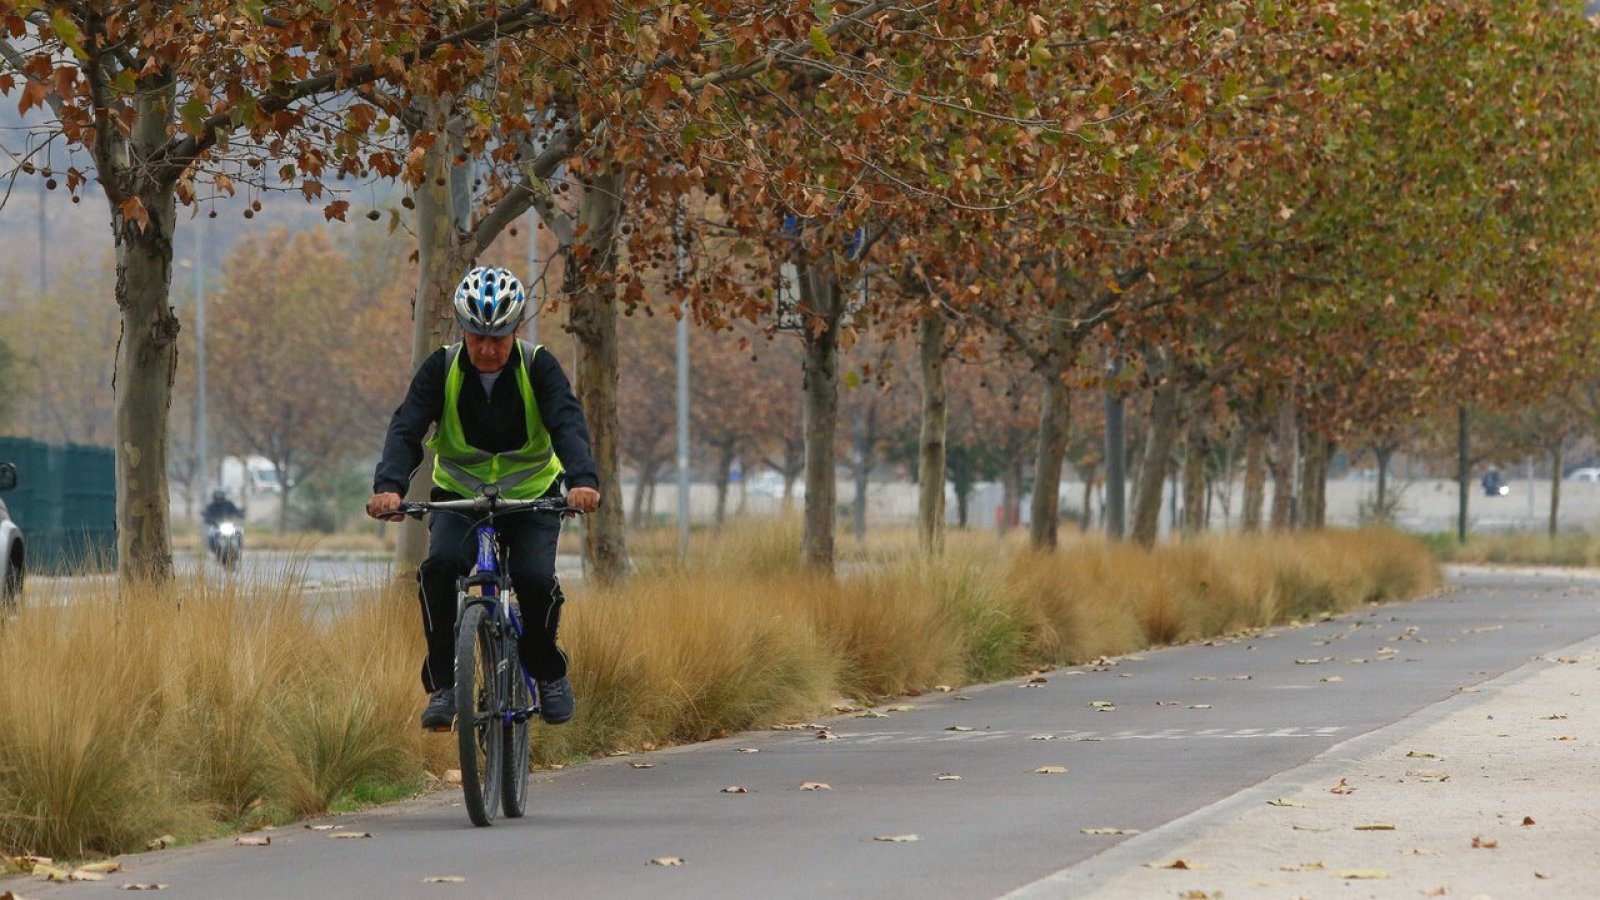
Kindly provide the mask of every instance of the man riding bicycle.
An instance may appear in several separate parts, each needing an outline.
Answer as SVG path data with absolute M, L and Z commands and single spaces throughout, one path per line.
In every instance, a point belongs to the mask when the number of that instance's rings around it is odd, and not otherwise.
M 439 426 L 425 444 L 434 452 L 432 501 L 471 499 L 492 484 L 506 500 L 559 496 L 565 481 L 567 505 L 592 513 L 601 501 L 585 416 L 554 354 L 517 338 L 527 305 L 523 285 L 508 269 L 476 266 L 463 278 L 454 295 L 454 314 L 463 331 L 463 342 L 438 349 L 423 362 L 391 420 L 366 511 L 375 518 L 395 517 L 413 474 L 423 458 L 424 436 L 432 424 Z M 496 521 L 525 625 L 518 647 L 523 664 L 537 684 L 542 720 L 553 725 L 569 721 L 576 708 L 564 653 L 557 647 L 556 637 L 563 597 L 554 569 L 560 521 L 555 515 L 512 515 Z M 454 668 L 457 579 L 468 574 L 477 556 L 472 521 L 458 515 L 430 516 L 430 552 L 417 572 L 427 650 L 421 676 L 430 698 L 421 720 L 424 728 L 448 729 L 455 718 Z

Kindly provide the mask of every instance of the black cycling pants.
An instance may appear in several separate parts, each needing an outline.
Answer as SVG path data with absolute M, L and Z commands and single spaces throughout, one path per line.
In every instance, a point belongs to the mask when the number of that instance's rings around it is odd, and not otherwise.
M 555 643 L 563 597 L 554 569 L 561 519 L 548 512 L 526 512 L 497 517 L 494 528 L 509 557 L 510 576 L 520 606 L 523 630 L 518 649 L 523 663 L 536 681 L 553 681 L 566 675 L 566 659 Z M 430 692 L 454 686 L 455 624 L 457 609 L 457 578 L 468 575 L 476 561 L 477 551 L 474 523 L 464 516 L 440 512 L 430 514 L 430 553 L 419 569 L 419 585 L 427 652 L 422 671 L 423 686 Z

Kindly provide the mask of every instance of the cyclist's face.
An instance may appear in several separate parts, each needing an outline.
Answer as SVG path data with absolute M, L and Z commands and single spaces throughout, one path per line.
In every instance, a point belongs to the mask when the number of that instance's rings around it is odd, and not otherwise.
M 507 363 L 511 350 L 516 340 L 515 334 L 501 337 L 493 337 L 466 333 L 464 338 L 469 358 L 476 369 L 483 373 L 492 373 L 500 371 Z

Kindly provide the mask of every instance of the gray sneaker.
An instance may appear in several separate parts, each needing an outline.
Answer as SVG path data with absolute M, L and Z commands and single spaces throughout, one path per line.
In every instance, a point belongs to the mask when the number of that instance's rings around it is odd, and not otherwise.
M 564 676 L 557 680 L 538 683 L 541 719 L 548 724 L 563 724 L 573 717 L 575 709 L 575 699 L 569 678 Z
M 421 719 L 422 728 L 441 732 L 451 730 L 456 714 L 455 694 L 454 687 L 433 691 Z

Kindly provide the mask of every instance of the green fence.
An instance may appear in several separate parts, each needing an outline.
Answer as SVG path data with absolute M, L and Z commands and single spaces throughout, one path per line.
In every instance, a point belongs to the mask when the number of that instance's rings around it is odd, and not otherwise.
M 115 464 L 111 448 L 75 445 L 53 446 L 29 439 L 0 437 L 0 462 L 13 462 L 18 469 L 18 487 L 0 497 L 24 535 L 29 572 L 39 574 L 115 569 L 116 562 L 115 499 Z

